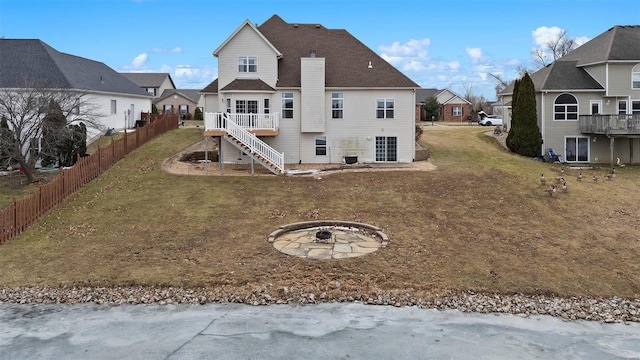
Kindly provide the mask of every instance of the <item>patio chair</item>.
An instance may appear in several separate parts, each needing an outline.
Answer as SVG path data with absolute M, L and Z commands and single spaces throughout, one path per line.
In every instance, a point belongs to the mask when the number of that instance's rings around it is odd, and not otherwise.
M 548 157 L 547 161 L 549 162 L 553 162 L 566 163 L 565 159 L 560 155 L 559 155 L 555 152 L 553 148 L 549 148 L 548 151 Z

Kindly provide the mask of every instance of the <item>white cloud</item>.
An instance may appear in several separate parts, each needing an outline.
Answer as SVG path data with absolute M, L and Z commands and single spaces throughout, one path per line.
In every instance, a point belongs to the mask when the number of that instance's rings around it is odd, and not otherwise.
M 564 30 L 556 26 L 552 27 L 541 26 L 536 29 L 532 32 L 533 42 L 540 47 L 544 47 L 548 43 L 553 40 L 557 39 Z
M 134 58 L 130 64 L 126 65 L 123 66 L 123 69 L 130 71 L 138 71 L 145 70 L 145 68 L 147 63 L 148 57 L 147 53 L 142 53 L 134 57 Z
M 378 47 L 381 57 L 396 67 L 404 71 L 413 72 L 422 71 L 428 68 L 427 61 L 429 60 L 428 51 L 431 41 L 432 40 L 426 38 L 424 39 L 411 39 L 403 44 L 397 41 L 389 45 L 381 45 Z
M 471 59 L 472 62 L 475 63 L 479 61 L 482 57 L 482 52 L 481 48 L 466 48 L 465 50 L 467 54 Z
M 196 67 L 189 65 L 177 65 L 173 70 L 172 77 L 176 84 L 176 87 L 181 88 L 203 88 L 217 77 L 217 69 L 209 66 L 201 67 Z M 162 68 L 166 68 L 164 64 Z
M 574 38 L 574 40 L 577 46 L 580 46 L 584 44 L 590 40 L 591 40 L 590 38 L 586 37 L 576 37 L 578 38 Z
M 398 41 L 394 42 L 390 45 L 379 45 L 379 51 L 383 54 L 391 56 L 408 57 L 415 57 L 426 58 L 428 53 L 427 50 L 431 43 L 430 39 L 424 38 L 426 39 L 415 40 L 417 39 L 411 39 L 404 44 L 400 44 Z

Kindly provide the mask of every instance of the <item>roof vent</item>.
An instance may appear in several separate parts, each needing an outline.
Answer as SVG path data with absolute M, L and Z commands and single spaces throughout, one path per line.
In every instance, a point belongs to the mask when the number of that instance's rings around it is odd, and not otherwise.
M 315 26 L 316 28 L 320 28 L 322 26 L 320 24 L 316 24 Z
M 299 26 L 300 25 L 296 23 L 294 24 L 293 25 L 294 28 L 298 28 Z
M 370 60 L 368 63 L 368 68 L 371 69 L 373 68 L 372 63 Z
M 316 56 L 316 54 L 314 50 L 311 50 L 310 55 L 311 58 L 315 58 Z

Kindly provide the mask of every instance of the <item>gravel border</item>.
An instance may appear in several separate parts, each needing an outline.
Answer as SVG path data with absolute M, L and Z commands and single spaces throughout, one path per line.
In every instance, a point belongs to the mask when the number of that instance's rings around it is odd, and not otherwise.
M 251 290 L 245 289 L 239 292 L 231 292 L 224 288 L 208 288 L 191 289 L 168 287 L 118 287 L 114 288 L 94 287 L 21 287 L 0 289 L 0 303 L 37 305 L 42 304 L 67 304 L 90 303 L 110 305 L 137 304 L 152 304 L 163 305 L 176 304 L 241 303 L 252 305 L 289 304 L 312 304 L 336 302 L 358 302 L 371 305 L 404 306 L 414 306 L 427 309 L 455 309 L 465 312 L 514 314 L 523 317 L 542 315 L 556 316 L 568 321 L 575 320 L 586 320 L 613 323 L 640 322 L 640 299 L 624 299 L 616 297 L 600 299 L 577 297 L 565 298 L 540 295 L 533 296 L 520 294 L 509 295 L 481 294 L 472 292 L 448 293 L 443 295 L 420 297 L 402 290 L 382 292 L 355 292 L 347 293 L 340 291 L 340 282 L 336 281 L 331 283 L 327 290 L 321 292 L 292 287 L 283 287 L 277 288 L 267 285 Z

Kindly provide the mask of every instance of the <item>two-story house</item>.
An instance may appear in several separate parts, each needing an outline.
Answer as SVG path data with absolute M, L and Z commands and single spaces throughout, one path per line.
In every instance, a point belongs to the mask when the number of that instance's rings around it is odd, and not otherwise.
M 205 101 L 205 136 L 221 136 L 219 157 L 223 163 L 260 163 L 275 173 L 282 173 L 285 164 L 314 163 L 338 163 L 354 161 L 367 163 L 412 162 L 415 155 L 415 90 L 419 86 L 345 30 L 328 29 L 319 24 L 288 23 L 275 14 L 259 27 L 246 20 L 212 53 L 218 58 L 218 77 L 202 91 Z
M 159 97 L 167 90 L 171 89 L 175 90 L 176 87 L 169 73 L 128 73 L 126 72 L 121 74 L 137 85 L 153 97 L 154 99 Z
M 538 121 L 543 140 L 541 154 L 546 154 L 551 147 L 569 163 L 608 163 L 613 165 L 617 158 L 626 163 L 638 163 L 640 159 L 640 79 L 640 25 L 613 27 L 547 66 L 532 74 L 531 78 L 535 86 Z M 513 92 L 513 83 L 499 95 L 505 107 L 503 114 L 510 128 L 511 113 L 510 108 Z

